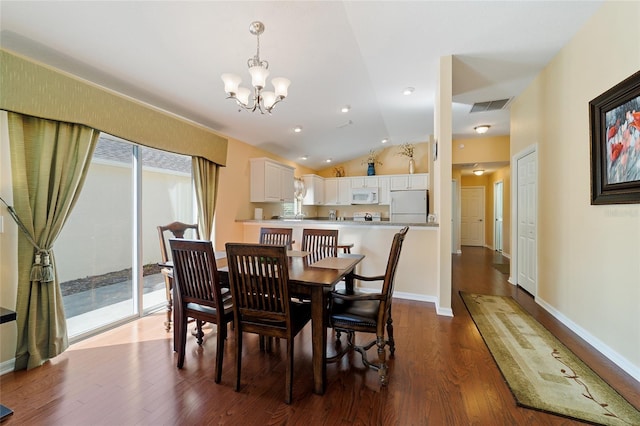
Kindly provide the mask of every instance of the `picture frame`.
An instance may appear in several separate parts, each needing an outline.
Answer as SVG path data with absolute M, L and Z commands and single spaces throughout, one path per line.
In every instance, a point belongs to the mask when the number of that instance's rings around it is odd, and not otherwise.
M 640 71 L 634 74 L 589 102 L 590 130 L 591 143 L 590 147 L 591 161 L 591 205 L 640 203 Z

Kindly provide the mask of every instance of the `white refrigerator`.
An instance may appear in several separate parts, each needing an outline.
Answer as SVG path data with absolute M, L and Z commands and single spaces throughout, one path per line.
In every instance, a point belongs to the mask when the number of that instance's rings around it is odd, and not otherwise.
M 399 191 L 391 191 L 390 214 L 390 222 L 407 223 L 426 223 L 428 212 L 428 190 L 401 190 Z

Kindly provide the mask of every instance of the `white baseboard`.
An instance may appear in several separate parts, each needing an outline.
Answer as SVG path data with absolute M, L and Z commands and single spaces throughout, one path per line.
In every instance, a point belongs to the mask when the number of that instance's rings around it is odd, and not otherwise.
M 558 320 L 576 334 L 592 346 L 599 352 L 639 382 L 640 382 L 640 367 L 635 365 L 608 346 L 600 340 L 573 322 L 540 297 L 536 297 L 535 301 Z
M 5 373 L 13 372 L 15 369 L 15 358 L 8 360 L 1 363 L 0 364 L 0 375 L 7 374 Z
M 509 259 L 511 259 L 511 255 L 510 254 L 503 251 L 502 254 L 505 257 Z
M 394 291 L 393 296 L 395 298 L 418 301 L 434 303 L 436 310 L 437 315 L 442 316 L 446 316 L 453 317 L 453 313 L 451 308 L 446 308 L 440 307 L 438 298 L 434 296 L 423 295 L 411 293 Z M 358 289 L 364 293 L 373 293 L 378 292 L 381 290 L 372 288 L 359 287 Z
M 441 316 L 454 317 L 453 312 L 451 308 L 444 308 L 439 305 L 439 303 L 437 303 L 436 306 L 436 311 L 437 315 Z

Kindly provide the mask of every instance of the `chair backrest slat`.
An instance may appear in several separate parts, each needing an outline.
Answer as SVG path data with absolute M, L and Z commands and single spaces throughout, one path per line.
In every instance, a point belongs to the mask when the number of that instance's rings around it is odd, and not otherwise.
M 337 229 L 332 230 L 326 229 L 303 229 L 302 250 L 310 252 L 313 254 L 320 255 L 320 257 L 337 257 L 338 233 Z
M 288 262 L 285 247 L 257 244 L 227 243 L 226 248 L 231 288 L 238 313 L 243 317 L 287 323 L 289 315 L 288 270 Z
M 391 309 L 391 305 L 395 281 L 395 276 L 403 243 L 406 235 L 410 227 L 406 226 L 394 235 L 386 269 L 385 276 L 382 288 L 382 293 L 386 298 L 380 303 L 384 304 L 384 308 L 387 312 Z
M 169 239 L 174 265 L 174 279 L 177 290 L 180 294 L 182 303 L 188 303 L 193 302 L 219 309 L 222 307 L 221 298 L 220 282 L 213 248 L 212 241 L 179 239 Z
M 200 240 L 200 236 L 197 224 L 188 224 L 177 221 L 163 226 L 157 226 L 160 244 L 160 249 L 162 262 L 166 262 L 172 259 L 170 251 L 167 249 L 168 245 L 167 242 L 169 238 L 184 239 L 186 235 L 192 239 Z
M 262 227 L 260 230 L 260 237 L 259 242 L 260 244 L 277 245 L 283 245 L 287 246 L 287 250 L 292 248 L 292 238 L 293 228 L 274 228 Z

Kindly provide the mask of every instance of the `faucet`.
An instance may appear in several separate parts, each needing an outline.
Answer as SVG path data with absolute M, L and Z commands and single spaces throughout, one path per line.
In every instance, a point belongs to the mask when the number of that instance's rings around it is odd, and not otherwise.
M 329 210 L 329 219 L 332 220 L 336 220 L 336 210 Z

